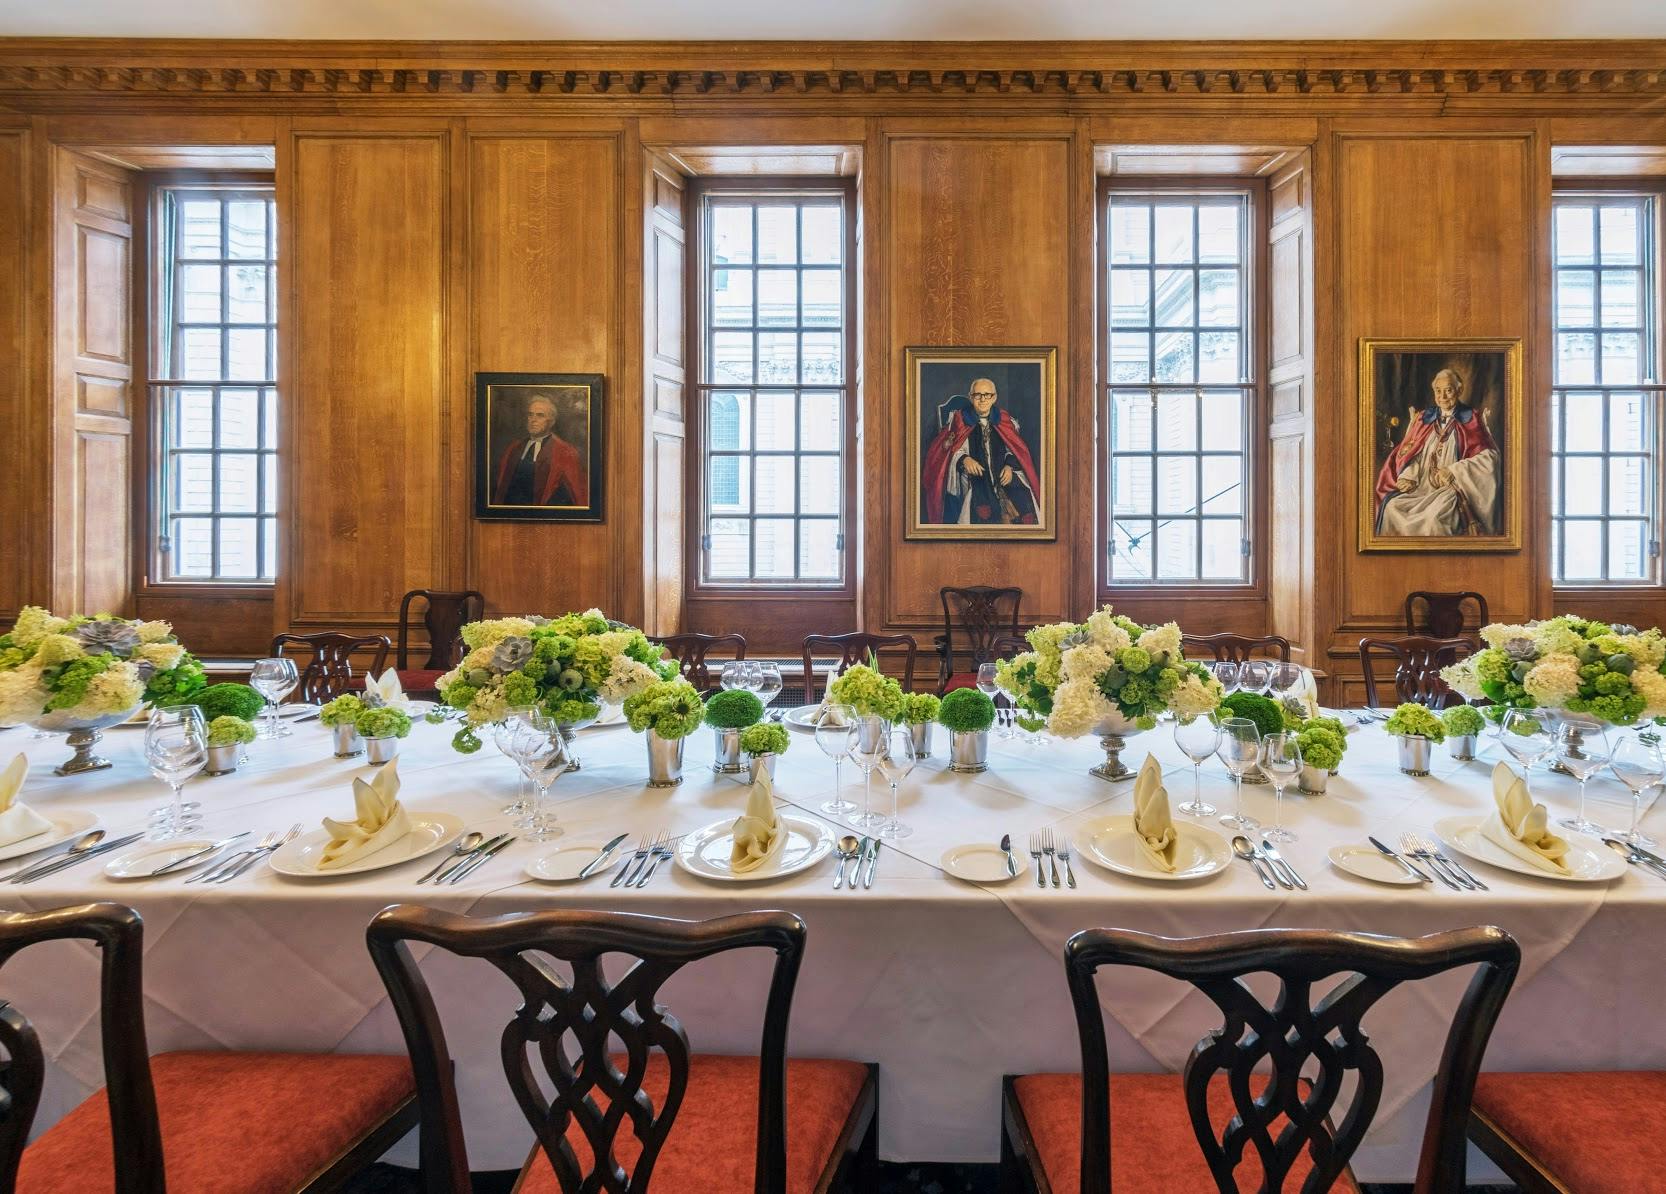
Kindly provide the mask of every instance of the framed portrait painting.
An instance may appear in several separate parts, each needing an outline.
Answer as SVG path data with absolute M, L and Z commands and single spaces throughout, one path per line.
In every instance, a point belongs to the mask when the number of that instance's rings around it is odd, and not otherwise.
M 1056 347 L 910 347 L 905 350 L 906 459 L 909 471 L 906 538 L 910 539 L 1049 540 L 1056 538 L 1055 467 Z
M 475 516 L 480 519 L 597 522 L 603 521 L 605 394 L 602 374 L 528 373 L 476 373 L 475 472 Z
M 1463 339 L 1429 340 L 1361 339 L 1358 459 L 1359 550 L 1365 551 L 1511 551 L 1523 546 L 1523 457 L 1522 342 L 1518 339 Z

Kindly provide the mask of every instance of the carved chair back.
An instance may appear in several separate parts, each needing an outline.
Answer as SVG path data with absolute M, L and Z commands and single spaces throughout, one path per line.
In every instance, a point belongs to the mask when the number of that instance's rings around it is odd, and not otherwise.
M 1016 587 L 970 586 L 964 587 L 944 586 L 939 591 L 944 617 L 944 633 L 935 641 L 940 660 L 939 689 L 944 688 L 955 671 L 955 658 L 957 653 L 969 656 L 969 668 L 963 670 L 975 671 L 979 665 L 1000 658 L 996 641 L 1003 636 L 1017 636 L 1023 589 Z
M 745 659 L 747 646 L 745 637 L 738 633 L 710 635 L 694 631 L 666 636 L 650 636 L 650 641 L 662 646 L 669 657 L 677 661 L 681 675 L 704 695 L 718 686 L 719 680 L 707 662 L 708 655 L 716 649 L 722 662 Z
M 162 1142 L 149 1063 L 143 1013 L 142 976 L 142 921 L 135 910 L 115 903 L 94 903 L 36 912 L 0 913 L 0 967 L 22 950 L 40 942 L 71 939 L 92 941 L 100 950 L 100 1018 L 103 1058 L 114 1156 L 115 1194 L 162 1194 L 165 1190 Z M 46 1076 L 44 1054 L 32 1025 L 15 1005 L 0 1000 L 0 1047 L 6 1058 L 0 1069 L 0 1190 L 12 1191 Z
M 779 911 L 760 911 L 696 922 L 617 912 L 557 910 L 475 918 L 412 905 L 394 905 L 377 914 L 367 930 L 368 947 L 396 1010 L 413 1064 L 418 1093 L 422 1182 L 425 1194 L 448 1194 L 470 1188 L 469 1169 L 447 1041 L 427 984 L 408 947 L 414 941 L 491 963 L 514 983 L 522 1001 L 500 1039 L 506 1078 L 565 1194 L 641 1194 L 649 1189 L 653 1168 L 685 1095 L 690 1073 L 690 1049 L 684 1029 L 657 1000 L 660 987 L 686 964 L 734 949 L 763 948 L 776 954 L 762 1028 L 754 1189 L 757 1194 L 783 1194 L 786 1189 L 785 1089 L 787 1023 L 807 930 L 799 917 Z M 664 1053 L 670 1082 L 662 1104 L 656 1107 L 644 1088 L 650 1051 Z M 615 1157 L 615 1142 L 626 1125 L 642 1147 L 628 1175 Z M 608 981 L 601 962 L 609 954 L 635 959 L 618 981 Z M 576 1122 L 589 1154 L 581 1158 L 566 1138 Z M 624 1049 L 625 1067 L 614 1065 L 612 1041 Z M 563 978 L 549 958 L 569 965 L 572 979 Z
M 1182 651 L 1189 657 L 1209 657 L 1215 661 L 1241 663 L 1259 653 L 1264 657 L 1274 657 L 1287 663 L 1291 656 L 1291 646 L 1286 638 L 1274 635 L 1255 637 L 1243 636 L 1227 632 L 1207 635 L 1182 635 Z
M 1408 594 L 1404 604 L 1406 635 L 1442 638 L 1459 637 L 1470 631 L 1477 631 L 1489 621 L 1488 605 L 1484 595 L 1474 591 L 1446 592 L 1414 591 Z M 1473 628 L 1467 625 L 1464 607 L 1467 601 L 1475 606 L 1477 619 Z M 1418 616 L 1419 604 L 1423 607 L 1421 620 Z
M 356 652 L 372 652 L 367 672 L 380 674 L 383 670 L 392 644 L 385 635 L 354 636 L 337 631 L 311 634 L 279 634 L 272 640 L 272 656 L 283 656 L 287 649 L 306 650 L 311 656 L 301 669 L 293 699 L 316 703 L 331 700 L 346 690 L 354 674 L 351 659 Z
M 898 679 L 904 692 L 912 692 L 914 667 L 918 645 L 911 634 L 884 635 L 860 632 L 836 635 L 808 635 L 804 637 L 802 661 L 806 704 L 817 703 L 813 665 L 815 655 L 832 655 L 837 657 L 829 676 L 836 676 L 852 665 L 866 662 L 870 654 L 878 655 L 887 648 L 899 648 L 905 650 L 904 672 Z
M 1450 688 L 1440 676 L 1441 670 L 1475 651 L 1475 642 L 1468 638 L 1430 638 L 1419 635 L 1392 639 L 1360 639 L 1359 647 L 1367 706 L 1379 707 L 1375 662 L 1394 662 L 1394 694 L 1396 703 L 1414 702 L 1436 709 L 1464 703 L 1464 698 Z
M 425 662 L 417 666 L 425 670 L 449 670 L 460 662 L 464 654 L 460 630 L 463 625 L 484 618 L 485 600 L 479 591 L 444 591 L 421 589 L 407 592 L 401 600 L 394 667 L 402 671 L 409 669 L 410 632 L 418 625 L 412 616 L 412 604 L 419 600 L 423 602 L 421 622 L 427 636 L 428 654 Z
M 1313 1167 L 1300 1187 L 1302 1194 L 1327 1192 L 1349 1162 L 1377 1110 L 1383 1087 L 1383 1063 L 1360 1024 L 1367 1011 L 1401 982 L 1426 979 L 1459 967 L 1477 967 L 1450 1025 L 1432 1094 L 1415 1189 L 1418 1194 L 1460 1194 L 1464 1189 L 1465 1132 L 1475 1081 L 1489 1037 L 1519 967 L 1520 947 L 1504 929 L 1483 926 L 1412 938 L 1298 929 L 1267 929 L 1179 939 L 1113 929 L 1085 930 L 1066 943 L 1066 968 L 1080 1036 L 1084 1097 L 1080 1189 L 1110 1190 L 1109 1062 L 1096 974 L 1101 965 L 1128 966 L 1152 970 L 1192 984 L 1219 1008 L 1225 1023 L 1196 1042 L 1183 1071 L 1184 1097 L 1197 1140 L 1222 1194 L 1238 1190 L 1232 1173 L 1251 1148 L 1261 1162 L 1265 1189 L 1280 1190 L 1296 1158 L 1311 1150 Z M 1210 1080 L 1225 1075 L 1235 1114 L 1222 1128 L 1213 1123 L 1206 1103 Z M 1277 998 L 1268 1006 L 1242 980 L 1254 973 L 1269 973 L 1279 981 Z M 1333 1121 L 1346 1075 L 1357 1083 L 1339 1123 Z M 1346 976 L 1315 1004 L 1313 987 L 1339 975 Z M 1250 1075 L 1271 1067 L 1265 1087 L 1252 1094 Z M 1317 1063 L 1317 1077 L 1306 1083 L 1301 1072 L 1309 1062 Z

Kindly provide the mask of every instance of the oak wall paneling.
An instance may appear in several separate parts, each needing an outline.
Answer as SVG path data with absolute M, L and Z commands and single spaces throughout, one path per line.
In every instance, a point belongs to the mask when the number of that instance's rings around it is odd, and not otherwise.
M 37 473 L 37 464 L 52 460 L 40 414 L 44 404 L 31 400 L 34 350 L 30 264 L 32 159 L 30 131 L 26 124 L 0 123 L 0 423 L 11 428 L 12 452 L 7 468 L 0 469 L 0 509 L 7 513 L 0 521 L 0 625 L 8 625 L 22 605 L 43 597 L 37 578 L 38 549 L 48 541 L 47 509 L 38 496 L 46 483 Z
M 643 185 L 644 221 L 643 320 L 644 366 L 644 508 L 647 518 L 643 538 L 644 630 L 655 635 L 673 634 L 681 629 L 684 607 L 687 422 L 689 415 L 687 320 L 687 299 L 691 269 L 687 254 L 685 178 L 670 158 L 645 147 Z

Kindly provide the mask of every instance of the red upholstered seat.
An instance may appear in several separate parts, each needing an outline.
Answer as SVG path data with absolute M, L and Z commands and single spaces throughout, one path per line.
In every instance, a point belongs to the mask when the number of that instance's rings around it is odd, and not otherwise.
M 405 1055 L 355 1055 L 218 1052 L 175 1052 L 150 1058 L 170 1194 L 291 1194 L 415 1095 L 411 1067 Z M 19 1171 L 16 1194 L 103 1194 L 115 1188 L 107 1096 L 101 1089 L 25 1149 Z
M 655 1192 L 750 1191 L 753 1187 L 755 1153 L 757 1141 L 758 1059 L 750 1056 L 695 1055 L 692 1059 L 688 1089 L 653 1169 L 652 1186 Z M 787 1189 L 792 1194 L 811 1191 L 830 1164 L 836 1163 L 835 1149 L 869 1071 L 861 1062 L 790 1058 L 787 1063 Z M 534 1152 L 518 1194 L 559 1194 L 559 1184 L 541 1149 Z M 651 1053 L 645 1088 L 656 1107 L 662 1106 L 670 1075 L 664 1054 Z M 614 1155 L 629 1172 L 641 1150 L 627 1123 L 616 1139 Z M 580 1128 L 573 1124 L 567 1136 L 581 1165 L 588 1167 L 592 1154 Z M 614 1064 L 623 1070 L 626 1059 L 616 1056 Z
M 1112 1189 L 1118 1194 L 1217 1194 L 1217 1188 L 1191 1126 L 1180 1076 L 1171 1074 L 1114 1074 L 1110 1089 Z M 1082 1080 L 1080 1074 L 1048 1074 L 1017 1077 L 1013 1087 L 1041 1165 L 1055 1194 L 1079 1194 L 1082 1102 Z M 1223 1128 L 1235 1112 L 1225 1075 L 1216 1075 L 1209 1087 L 1211 1121 Z M 1250 1147 L 1235 1174 L 1239 1190 L 1258 1189 L 1263 1177 L 1258 1157 Z M 1284 1183 L 1285 1190 L 1297 1189 L 1312 1167 L 1305 1150 Z M 1332 1189 L 1357 1193 L 1357 1186 L 1346 1172 Z M 1256 1075 L 1250 1084 L 1257 1094 L 1266 1084 L 1266 1076 Z
M 1545 1073 L 1481 1073 L 1478 1078 L 1471 1109 L 1539 1167 L 1579 1194 L 1631 1194 L 1660 1187 L 1666 1170 L 1666 1138 L 1659 1129 L 1666 1112 L 1666 1072 L 1645 1071 Z
M 975 673 L 957 673 L 950 676 L 943 689 L 944 693 L 964 688 L 977 688 L 977 677 Z
M 434 691 L 439 678 L 446 674 L 446 670 L 436 669 L 400 669 L 398 675 L 402 690 L 407 693 L 414 693 Z

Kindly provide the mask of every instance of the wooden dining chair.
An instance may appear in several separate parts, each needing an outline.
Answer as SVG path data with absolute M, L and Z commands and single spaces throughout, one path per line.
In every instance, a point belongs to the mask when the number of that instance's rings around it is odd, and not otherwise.
M 651 641 L 663 647 L 668 657 L 677 661 L 681 675 L 705 696 L 718 689 L 720 683 L 708 663 L 708 657 L 715 649 L 723 662 L 746 659 L 746 638 L 738 633 L 715 635 L 693 632 L 686 632 L 667 636 L 649 636 Z
M 1472 591 L 1447 592 L 1413 591 L 1404 600 L 1405 633 L 1410 636 L 1425 636 L 1439 638 L 1453 638 L 1477 631 L 1490 621 L 1487 601 L 1482 594 Z M 1474 605 L 1477 617 L 1473 626 L 1467 624 L 1464 605 Z
M 1182 651 L 1188 658 L 1207 657 L 1215 661 L 1241 663 L 1253 657 L 1273 657 L 1283 662 L 1290 662 L 1292 647 L 1286 638 L 1275 635 L 1252 637 L 1223 632 L 1209 635 L 1182 635 Z
M 1666 1141 L 1659 1129 L 1666 1112 L 1666 1071 L 1593 1071 L 1589 1072 L 1483 1072 L 1477 1080 L 1468 1129 L 1469 1138 L 1525 1194 L 1623 1194 L 1660 1188 L 1666 1169 Z
M 252 1052 L 169 1052 L 149 1058 L 144 1020 L 141 919 L 133 909 L 115 903 L 94 903 L 45 911 L 0 914 L 0 967 L 29 946 L 48 941 L 89 941 L 100 951 L 100 1030 L 106 1086 L 27 1145 L 45 1074 L 44 1051 L 33 1027 L 14 1003 L 0 1003 L 0 1046 L 7 1058 L 0 1079 L 0 1189 L 18 1194 L 65 1194 L 72 1191 L 113 1191 L 117 1194 L 185 1194 L 204 1190 L 322 1191 L 339 1189 L 416 1126 L 417 1111 L 411 1065 L 405 1056 Z
M 966 587 L 944 586 L 939 591 L 944 617 L 944 632 L 932 640 L 939 659 L 938 694 L 965 687 L 975 687 L 978 665 L 998 659 L 997 639 L 1017 636 L 1023 589 L 1016 587 L 970 586 Z M 957 655 L 965 656 L 969 666 L 957 672 L 955 667 Z M 956 643 L 957 630 L 961 641 Z
M 384 670 L 391 643 L 385 635 L 354 636 L 337 631 L 309 634 L 280 633 L 272 640 L 271 655 L 281 657 L 291 650 L 308 652 L 307 660 L 301 668 L 299 682 L 290 699 L 315 703 L 326 702 L 354 687 L 355 675 L 351 660 L 354 654 L 370 652 L 367 672 L 378 675 Z M 362 687 L 361 675 L 357 686 Z
M 1435 1079 L 1414 1191 L 1418 1194 L 1462 1194 L 1465 1188 L 1465 1125 L 1482 1055 L 1520 964 L 1520 947 L 1503 929 L 1483 925 L 1413 939 L 1304 929 L 1264 929 L 1179 940 L 1113 928 L 1080 931 L 1066 944 L 1065 967 L 1080 1038 L 1082 1073 L 1005 1077 L 1003 1084 L 1002 1190 L 1065 1192 L 1188 1190 L 1358 1191 L 1348 1163 L 1370 1126 L 1383 1091 L 1383 1063 L 1360 1024 L 1380 998 L 1398 985 L 1471 965 L 1477 968 L 1451 1022 Z M 1134 966 L 1190 983 L 1217 1005 L 1225 1023 L 1196 1042 L 1181 1074 L 1111 1074 L 1096 976 L 1100 966 Z M 1243 979 L 1258 972 L 1272 975 L 1279 983 L 1277 999 L 1265 1004 Z M 1346 976 L 1315 1004 L 1313 986 Z M 1339 1097 L 1350 1077 L 1354 1096 L 1344 1106 Z M 1310 1082 L 1301 1073 L 1316 1062 L 1317 1074 Z
M 437 680 L 460 662 L 465 652 L 460 632 L 463 625 L 480 620 L 484 617 L 485 601 L 484 595 L 475 590 L 449 591 L 418 589 L 406 593 L 401 600 L 396 636 L 395 665 L 403 690 L 408 694 L 436 694 Z M 413 667 L 413 631 L 423 630 L 427 646 L 427 657 Z M 420 621 L 413 615 L 413 606 L 420 602 Z
M 837 657 L 829 672 L 829 680 L 854 664 L 867 662 L 869 656 L 900 647 L 905 653 L 904 671 L 898 679 L 904 692 L 912 692 L 914 667 L 917 651 L 917 641 L 909 634 L 882 635 L 863 632 L 853 632 L 836 635 L 808 635 L 804 637 L 802 663 L 806 704 L 816 704 L 818 699 L 815 692 L 814 657 L 830 655 Z
M 1437 710 L 1466 702 L 1463 697 L 1452 690 L 1440 676 L 1441 669 L 1466 657 L 1476 649 L 1475 641 L 1464 637 L 1445 639 L 1410 636 L 1390 639 L 1363 638 L 1359 641 L 1359 648 L 1367 707 L 1380 708 L 1375 664 L 1394 662 L 1393 693 L 1396 703 L 1418 703 Z
M 431 995 L 410 950 L 412 941 L 490 963 L 514 983 L 522 1000 L 501 1038 L 505 1076 L 537 1139 L 515 1187 L 518 1193 L 754 1191 L 758 1194 L 803 1194 L 840 1189 L 872 1191 L 876 1182 L 876 1067 L 855 1062 L 787 1058 L 788 1021 L 806 936 L 804 922 L 787 912 L 759 911 L 698 922 L 614 912 L 554 910 L 475 918 L 412 905 L 396 905 L 379 912 L 367 930 L 369 949 L 401 1023 L 415 1072 L 421 1116 L 421 1187 L 425 1194 L 454 1194 L 471 1186 L 449 1047 Z M 737 949 L 765 949 L 775 954 L 758 1057 L 694 1054 L 682 1025 L 657 1001 L 661 986 L 687 964 Z M 601 961 L 607 956 L 634 960 L 615 981 L 608 981 Z M 549 960 L 571 968 L 566 979 Z

